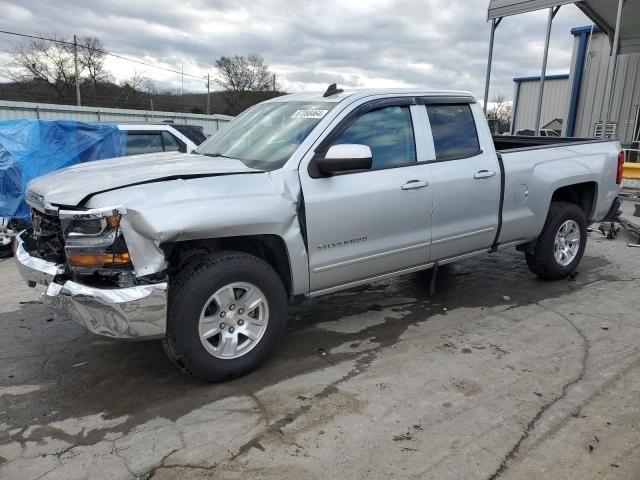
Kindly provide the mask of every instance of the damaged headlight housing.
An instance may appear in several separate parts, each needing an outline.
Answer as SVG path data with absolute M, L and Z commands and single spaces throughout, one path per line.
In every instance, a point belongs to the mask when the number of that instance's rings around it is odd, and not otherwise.
M 65 237 L 65 251 L 69 267 L 75 271 L 95 271 L 127 268 L 131 267 L 131 259 L 120 226 L 121 216 L 127 213 L 123 207 L 116 208 L 95 209 L 84 211 L 72 211 L 60 210 L 59 215 Z

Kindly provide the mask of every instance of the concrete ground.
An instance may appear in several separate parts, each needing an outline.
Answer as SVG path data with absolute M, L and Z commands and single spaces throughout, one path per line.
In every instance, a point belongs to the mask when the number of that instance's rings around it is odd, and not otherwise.
M 521 255 L 512 251 L 485 256 L 441 269 L 434 297 L 428 294 L 429 274 L 411 275 L 311 301 L 292 310 L 287 334 L 274 357 L 264 367 L 242 379 L 215 385 L 199 384 L 179 374 L 166 359 L 158 342 L 118 343 L 89 335 L 73 323 L 53 318 L 39 301 L 37 292 L 20 284 L 12 260 L 0 262 L 0 477 L 4 479 L 246 479 L 366 479 L 639 479 L 640 469 L 640 249 L 627 248 L 626 242 L 634 239 L 623 233 L 614 241 L 593 232 L 576 279 L 542 283 L 530 274 Z

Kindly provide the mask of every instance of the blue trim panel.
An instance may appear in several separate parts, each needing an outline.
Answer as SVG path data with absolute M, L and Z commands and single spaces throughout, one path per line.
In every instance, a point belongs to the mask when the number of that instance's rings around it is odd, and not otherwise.
M 571 93 L 571 97 L 567 121 L 566 134 L 567 137 L 573 137 L 574 135 L 580 93 L 583 73 L 587 52 L 587 47 L 591 29 L 590 27 L 586 29 L 580 29 L 578 49 L 576 59 L 574 78 Z
M 519 77 L 513 78 L 513 81 L 517 83 L 523 82 L 536 81 L 540 81 L 541 76 L 529 76 L 527 77 Z M 568 79 L 570 75 L 568 74 L 559 74 L 555 75 L 545 75 L 545 81 L 549 80 L 553 80 Z
M 576 27 L 571 29 L 571 34 L 575 36 L 580 35 L 584 33 L 590 33 L 593 27 L 593 33 L 603 32 L 602 28 L 597 25 L 588 25 L 586 26 Z

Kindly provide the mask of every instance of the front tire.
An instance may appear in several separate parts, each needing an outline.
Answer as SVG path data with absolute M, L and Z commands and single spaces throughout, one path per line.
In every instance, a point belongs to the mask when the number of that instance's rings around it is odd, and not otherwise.
M 203 262 L 182 271 L 172 281 L 170 287 L 170 301 L 167 322 L 167 330 L 163 345 L 167 354 L 176 366 L 186 374 L 206 382 L 219 382 L 244 375 L 262 365 L 272 351 L 285 325 L 287 316 L 287 296 L 282 280 L 270 265 L 256 257 L 245 253 L 224 252 L 205 258 Z
M 587 236 L 587 226 L 585 214 L 581 208 L 574 204 L 566 202 L 553 202 L 550 207 L 546 221 L 542 231 L 535 244 L 533 253 L 526 253 L 527 264 L 531 271 L 543 280 L 555 280 L 564 278 L 574 272 L 581 260 L 586 246 Z

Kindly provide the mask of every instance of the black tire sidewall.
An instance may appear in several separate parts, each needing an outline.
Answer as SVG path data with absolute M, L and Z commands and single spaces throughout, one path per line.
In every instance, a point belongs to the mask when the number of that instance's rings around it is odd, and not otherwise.
M 259 366 L 271 352 L 286 322 L 287 298 L 285 290 L 280 278 L 270 265 L 258 258 L 247 254 L 228 254 L 218 256 L 197 267 L 196 272 L 177 279 L 170 296 L 166 342 L 173 361 L 187 373 L 207 381 L 221 381 L 244 375 Z M 222 359 L 214 357 L 203 346 L 198 333 L 199 320 L 202 309 L 211 296 L 219 289 L 234 282 L 246 282 L 257 286 L 264 294 L 267 300 L 269 311 L 267 328 L 257 345 L 243 356 L 235 359 Z
M 556 279 L 563 278 L 574 272 L 581 260 L 586 247 L 587 237 L 587 223 L 584 213 L 581 208 L 574 204 L 563 202 L 558 202 L 551 205 L 549 217 L 536 247 L 535 257 L 533 260 L 537 265 L 537 272 L 542 278 L 551 279 Z M 557 261 L 554 254 L 555 237 L 562 224 L 569 220 L 573 220 L 578 224 L 580 231 L 580 244 L 578 252 L 572 262 L 565 266 L 561 266 Z

